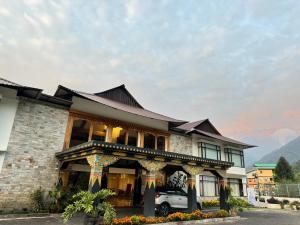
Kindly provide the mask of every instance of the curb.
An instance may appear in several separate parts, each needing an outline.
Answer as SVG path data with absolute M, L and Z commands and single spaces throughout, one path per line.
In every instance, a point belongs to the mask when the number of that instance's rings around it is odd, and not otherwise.
M 35 217 L 43 217 L 50 216 L 50 213 L 27 213 L 21 214 L 22 213 L 18 214 L 6 214 L 0 215 L 0 219 L 16 218 L 20 218 Z
M 241 220 L 246 218 L 241 218 L 240 216 L 236 216 L 234 217 L 216 218 L 205 219 L 199 220 L 195 220 L 183 221 L 173 222 L 161 223 L 157 225 L 178 225 L 193 224 L 201 224 L 221 222 L 229 222 Z M 150 224 L 153 225 L 155 224 Z

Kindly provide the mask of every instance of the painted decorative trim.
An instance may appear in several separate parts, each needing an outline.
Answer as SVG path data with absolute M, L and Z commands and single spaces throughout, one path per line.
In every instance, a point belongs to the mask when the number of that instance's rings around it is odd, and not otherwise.
M 168 163 L 162 162 L 154 161 L 139 159 L 138 162 L 147 170 L 151 172 L 159 171 L 160 170 L 164 168 L 167 164 Z
M 96 155 L 91 155 L 86 157 L 87 160 L 91 168 L 90 176 L 89 187 L 92 187 L 95 183 L 97 180 L 100 186 L 101 185 L 101 181 L 103 169 L 103 167 L 105 167 L 112 164 L 118 160 L 119 160 L 119 158 L 115 156 L 104 155 L 100 155 L 94 154 Z
M 185 171 L 191 175 L 197 175 L 202 173 L 204 169 L 202 167 L 196 166 L 186 165 L 184 165 L 182 166 Z

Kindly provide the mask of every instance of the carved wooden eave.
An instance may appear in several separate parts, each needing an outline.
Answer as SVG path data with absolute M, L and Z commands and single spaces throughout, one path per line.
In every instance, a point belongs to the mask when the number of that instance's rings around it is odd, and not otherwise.
M 162 151 L 144 148 L 135 147 L 126 145 L 116 144 L 98 141 L 90 141 L 57 153 L 56 154 L 56 158 L 63 162 L 69 161 L 73 161 L 79 159 L 86 158 L 87 156 L 97 154 L 112 155 L 116 156 L 121 159 L 126 159 L 137 160 L 141 159 L 150 160 L 161 162 L 165 162 L 171 165 L 187 165 L 222 169 L 225 170 L 234 165 L 230 162 L 203 158 L 179 153 Z

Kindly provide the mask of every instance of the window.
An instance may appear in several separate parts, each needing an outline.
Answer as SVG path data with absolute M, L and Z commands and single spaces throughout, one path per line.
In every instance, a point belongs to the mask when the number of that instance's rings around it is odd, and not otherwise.
M 233 179 L 229 178 L 228 181 L 229 185 L 231 189 L 231 195 L 235 197 L 243 196 L 243 184 L 241 179 Z
M 138 131 L 134 130 L 129 130 L 128 133 L 128 143 L 126 144 L 133 146 L 137 146 L 138 136 Z
M 98 123 L 94 123 L 93 126 L 92 140 L 103 141 L 105 141 L 106 136 L 107 126 L 102 123 L 96 122 Z
M 201 176 L 199 177 L 200 183 L 200 194 L 201 196 L 210 197 L 218 196 L 219 195 L 219 191 L 218 178 L 214 176 Z
M 90 123 L 86 120 L 78 119 L 79 120 L 74 120 L 71 134 L 70 143 L 70 147 L 74 146 L 87 142 L 89 138 Z
M 239 150 L 237 150 L 229 148 L 225 148 L 225 152 L 227 161 L 232 162 L 233 162 L 235 167 L 240 167 L 244 168 L 245 167 L 244 164 L 244 156 L 243 151 Z
M 112 143 L 123 144 L 127 143 L 126 142 L 126 130 L 122 129 L 124 128 L 118 127 L 113 127 L 112 132 Z
M 210 159 L 221 160 L 220 147 L 221 146 L 206 143 L 200 142 L 202 143 L 198 143 L 198 145 L 199 155 L 200 155 L 204 158 Z
M 156 149 L 155 148 L 155 136 L 149 133 L 145 133 L 144 136 L 144 148 Z
M 157 150 L 163 150 L 164 152 L 165 148 L 165 137 L 163 136 L 158 136 L 157 139 Z

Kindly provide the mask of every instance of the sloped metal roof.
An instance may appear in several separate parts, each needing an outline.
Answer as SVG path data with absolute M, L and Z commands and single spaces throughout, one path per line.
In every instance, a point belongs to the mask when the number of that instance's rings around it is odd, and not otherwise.
M 57 92 L 56 90 L 55 96 L 61 96 L 60 91 L 60 89 L 63 89 L 64 91 L 73 93 L 73 95 L 87 99 L 119 110 L 137 115 L 153 119 L 165 121 L 170 122 L 178 123 L 187 122 L 180 120 L 176 119 L 156 113 L 146 109 L 142 108 L 135 107 L 116 101 L 106 98 L 93 94 L 75 90 L 70 89 L 63 86 L 59 86 Z
M 194 133 L 192 132 L 196 133 L 209 137 L 213 138 L 226 142 L 234 144 L 244 146 L 242 147 L 249 148 L 255 147 L 257 146 L 247 144 L 230 138 L 224 136 L 211 133 L 200 130 L 194 129 L 192 131 L 186 132 L 189 133 Z

